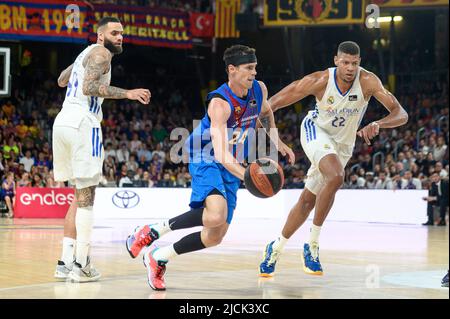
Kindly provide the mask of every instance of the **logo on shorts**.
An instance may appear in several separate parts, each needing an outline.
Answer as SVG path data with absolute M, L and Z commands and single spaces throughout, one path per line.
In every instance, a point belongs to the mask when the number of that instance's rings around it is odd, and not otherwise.
M 329 96 L 327 100 L 328 104 L 333 104 L 334 102 L 334 97 L 333 96 Z
M 133 191 L 127 190 L 123 190 L 116 192 L 112 197 L 112 201 L 115 206 L 119 208 L 126 209 L 132 208 L 138 205 L 140 201 L 140 198 L 138 194 Z
M 324 144 L 324 148 L 327 149 L 331 149 L 330 145 L 326 144 Z

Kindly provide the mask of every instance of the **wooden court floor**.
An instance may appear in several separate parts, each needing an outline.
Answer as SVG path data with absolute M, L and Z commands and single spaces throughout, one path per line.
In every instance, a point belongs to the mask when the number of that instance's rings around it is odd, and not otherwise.
M 130 231 L 137 225 L 155 222 L 156 220 L 123 219 L 119 220 L 96 220 L 93 233 L 92 262 L 103 275 L 99 282 L 80 284 L 54 281 L 53 274 L 57 260 L 60 256 L 63 231 L 63 220 L 49 219 L 12 219 L 2 218 L 0 222 L 0 299 L 19 298 L 135 298 L 140 299 L 185 298 L 198 299 L 219 298 L 223 299 L 270 298 L 315 298 L 319 299 L 340 298 L 434 298 L 449 299 L 449 289 L 440 287 L 440 281 L 449 266 L 449 246 L 448 227 L 340 222 L 327 222 L 322 229 L 320 254 L 325 276 L 313 276 L 303 273 L 300 260 L 301 248 L 308 235 L 309 221 L 291 238 L 277 266 L 277 272 L 274 278 L 262 279 L 257 276 L 263 247 L 278 235 L 284 220 L 235 218 L 224 241 L 220 246 L 199 252 L 180 256 L 170 261 L 167 268 L 166 277 L 167 291 L 155 292 L 147 285 L 146 274 L 141 257 L 131 259 L 125 249 L 124 241 Z M 157 242 L 161 246 L 175 241 L 193 230 L 171 232 Z

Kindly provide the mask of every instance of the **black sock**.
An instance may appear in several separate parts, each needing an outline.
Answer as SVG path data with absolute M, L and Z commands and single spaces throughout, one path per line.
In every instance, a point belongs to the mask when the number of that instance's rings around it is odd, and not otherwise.
M 170 229 L 175 230 L 194 227 L 199 226 L 203 226 L 202 217 L 204 208 L 197 208 L 189 211 L 181 215 L 175 217 L 169 220 Z
M 175 251 L 178 255 L 188 253 L 194 251 L 200 250 L 206 248 L 206 246 L 202 243 L 201 238 L 201 232 L 197 232 L 188 235 L 182 238 L 182 239 L 172 245 Z

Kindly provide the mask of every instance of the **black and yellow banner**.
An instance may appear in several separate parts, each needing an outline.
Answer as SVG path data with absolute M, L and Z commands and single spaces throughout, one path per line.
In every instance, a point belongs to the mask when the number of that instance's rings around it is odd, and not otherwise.
M 0 39 L 9 40 L 22 40 L 45 41 L 68 42 L 82 43 L 87 41 L 88 34 L 87 7 L 82 1 L 62 1 L 40 0 L 0 0 Z M 77 15 L 77 19 L 70 18 L 75 14 Z
M 365 11 L 364 1 L 360 0 L 341 0 L 337 1 L 329 0 L 265 0 L 264 7 L 264 26 L 271 26 L 326 25 L 355 24 L 364 23 Z
M 216 0 L 215 26 L 215 38 L 236 38 L 240 36 L 240 32 L 236 27 L 236 14 L 240 12 L 240 0 Z
M 405 8 L 420 7 L 445 6 L 449 6 L 449 0 L 369 0 L 370 3 L 375 4 L 376 4 L 381 7 L 388 7 Z

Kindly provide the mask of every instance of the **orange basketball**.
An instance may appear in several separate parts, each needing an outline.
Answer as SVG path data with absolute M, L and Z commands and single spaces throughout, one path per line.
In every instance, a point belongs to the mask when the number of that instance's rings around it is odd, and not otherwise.
M 284 174 L 282 169 L 278 163 L 268 158 L 263 158 L 257 160 L 249 165 L 246 169 L 245 173 L 244 182 L 246 187 L 255 197 L 266 198 L 273 196 L 281 190 L 284 184 Z

